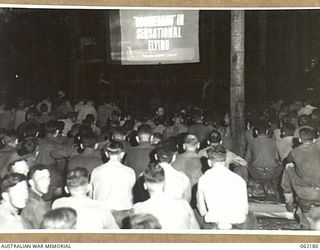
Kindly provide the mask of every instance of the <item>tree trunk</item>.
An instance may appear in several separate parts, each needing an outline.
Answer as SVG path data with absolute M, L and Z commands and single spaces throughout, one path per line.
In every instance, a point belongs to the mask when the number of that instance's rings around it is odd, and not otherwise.
M 265 104 L 266 98 L 264 98 L 267 92 L 266 85 L 266 36 L 267 22 L 267 18 L 266 11 L 260 11 L 259 14 L 259 34 L 260 32 L 259 39 L 259 71 L 258 92 L 258 101 L 259 101 L 263 104 Z
M 231 71 L 230 94 L 230 123 L 231 135 L 233 143 L 233 150 L 238 154 L 242 156 L 244 155 L 245 145 L 245 93 L 244 70 L 244 63 L 245 53 L 244 49 L 245 37 L 245 11 L 241 10 L 232 10 L 231 13 Z

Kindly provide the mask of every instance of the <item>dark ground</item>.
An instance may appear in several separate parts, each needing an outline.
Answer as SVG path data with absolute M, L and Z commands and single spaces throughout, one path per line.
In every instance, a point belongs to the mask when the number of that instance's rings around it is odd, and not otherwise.
M 259 229 L 264 230 L 299 230 L 299 225 L 297 221 L 296 221 L 285 219 L 274 218 L 258 217 L 257 220 L 258 218 Z

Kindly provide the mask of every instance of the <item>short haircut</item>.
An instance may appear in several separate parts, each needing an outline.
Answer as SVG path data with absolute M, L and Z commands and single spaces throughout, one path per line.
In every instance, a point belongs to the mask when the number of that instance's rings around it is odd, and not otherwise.
M 269 127 L 268 121 L 267 121 L 263 119 L 264 120 L 259 120 L 256 125 L 255 129 L 257 130 L 259 134 L 265 134 Z
M 50 173 L 50 168 L 48 166 L 41 164 L 36 164 L 29 170 L 28 175 L 28 180 L 32 179 L 35 173 L 35 172 L 44 170 L 48 170 Z
M 69 207 L 62 207 L 50 211 L 44 215 L 43 220 L 40 227 L 42 229 L 74 229 L 77 222 L 77 212 L 73 209 Z
M 22 141 L 20 149 L 18 150 L 18 154 L 21 156 L 33 153 L 33 151 L 34 153 L 36 148 L 38 144 L 38 143 L 37 139 L 33 138 L 29 138 Z
M 226 161 L 226 152 L 225 148 L 221 145 L 214 145 L 216 146 L 211 146 L 207 151 L 208 157 L 211 161 L 216 162 L 222 162 Z
M 211 144 L 217 144 L 221 142 L 222 138 L 221 133 L 217 130 L 213 130 L 210 134 L 208 138 L 208 139 Z
M 299 131 L 299 135 L 302 140 L 307 141 L 311 141 L 315 138 L 315 134 L 313 130 L 309 128 L 303 128 Z
M 188 145 L 195 146 L 199 143 L 199 141 L 196 135 L 192 134 L 189 134 L 185 136 L 184 140 L 184 144 Z
M 150 135 L 152 134 L 152 130 L 150 125 L 146 124 L 143 124 L 139 126 L 137 131 L 137 135 L 139 136 L 145 134 Z
M 132 229 L 161 229 L 161 227 L 160 223 L 156 217 L 150 214 L 137 214 L 129 217 L 129 228 Z
M 54 134 L 58 129 L 59 131 L 59 128 L 58 121 L 56 120 L 52 120 L 48 121 L 45 125 L 45 133 L 47 133 Z
M 144 176 L 145 182 L 150 183 L 159 183 L 164 182 L 165 178 L 165 174 L 163 168 L 157 163 L 153 163 L 155 162 L 151 163 L 150 163 L 147 168 L 144 172 L 143 174 Z
M 97 137 L 95 133 L 91 131 L 88 131 L 84 133 L 80 136 L 81 140 L 82 143 L 84 148 L 93 148 L 97 142 Z
M 112 141 L 108 143 L 103 147 L 103 151 L 106 152 L 111 155 L 117 155 L 123 152 L 123 144 L 120 142 L 116 141 Z
M 12 187 L 13 187 L 17 184 L 23 181 L 25 181 L 27 180 L 25 175 L 17 173 L 11 173 L 6 175 L 5 175 L 1 181 L 1 193 L 6 192 Z
M 87 169 L 80 167 L 76 167 L 68 172 L 66 179 L 66 184 L 69 189 L 72 188 L 76 188 L 88 184 L 89 180 L 89 173 Z

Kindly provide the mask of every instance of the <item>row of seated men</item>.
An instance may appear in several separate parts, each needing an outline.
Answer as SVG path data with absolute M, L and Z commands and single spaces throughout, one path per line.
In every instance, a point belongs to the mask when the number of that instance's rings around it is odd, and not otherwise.
M 91 130 L 75 135 L 74 139 L 79 141 L 78 147 L 60 144 L 56 141 L 58 130 L 55 122 L 49 121 L 46 125 L 46 135 L 44 139 L 30 138 L 23 141 L 20 148 L 24 153 L 15 152 L 16 157 L 22 154 L 21 158 L 8 164 L 2 171 L 2 184 L 3 209 L 12 203 L 10 197 L 10 190 L 15 187 L 12 175 L 17 174 L 27 176 L 29 187 L 29 197 L 25 207 L 16 207 L 15 217 L 22 208 L 23 228 L 40 228 L 43 217 L 49 210 L 61 206 L 74 207 L 86 204 L 80 199 L 76 201 L 77 194 L 88 201 L 99 202 L 103 209 L 106 223 L 103 228 L 122 228 L 124 219 L 133 214 L 151 214 L 159 221 L 162 228 L 172 229 L 215 228 L 227 229 L 232 228 L 256 228 L 256 221 L 248 211 L 248 195 L 247 184 L 252 180 L 262 182 L 264 186 L 272 186 L 276 200 L 284 196 L 288 210 L 294 211 L 296 202 L 304 215 L 313 207 L 317 205 L 318 185 L 319 148 L 313 129 L 303 128 L 298 132 L 302 144 L 296 146 L 286 157 L 286 164 L 281 164 L 277 147 L 275 141 L 267 136 L 269 126 L 264 122 L 258 122 L 254 130 L 256 137 L 249 143 L 245 157 L 247 161 L 222 147 L 221 133 L 214 130 L 207 139 L 208 146 L 200 150 L 200 142 L 195 134 L 185 134 L 183 144 L 184 152 L 179 154 L 174 137 L 152 146 L 152 135 L 150 126 L 145 124 L 139 127 L 136 134 L 137 146 L 132 146 L 123 138 L 123 134 L 115 132 L 112 140 L 104 145 L 101 152 L 95 135 Z M 6 135 L 4 152 L 15 147 L 15 136 Z M 94 214 L 86 207 L 87 222 L 79 223 L 77 228 L 88 228 L 88 214 Z M 46 177 L 41 176 L 39 184 L 36 180 L 35 173 L 43 173 Z M 173 206 L 178 208 L 173 210 L 169 199 L 181 202 Z M 312 228 L 312 223 L 301 224 L 306 228 Z M 68 165 L 62 167 L 57 164 L 61 160 Z M 71 184 L 69 177 L 75 179 L 75 184 Z M 162 193 L 167 200 L 162 200 L 162 195 L 152 195 Z M 281 192 L 279 192 L 278 181 L 281 182 Z M 155 178 L 146 177 L 150 174 Z

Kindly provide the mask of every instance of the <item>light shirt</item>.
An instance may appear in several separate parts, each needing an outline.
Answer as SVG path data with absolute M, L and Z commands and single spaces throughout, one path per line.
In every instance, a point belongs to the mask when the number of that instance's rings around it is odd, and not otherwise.
M 18 210 L 16 210 L 11 207 L 10 207 L 3 199 L 0 204 L 0 230 L 9 230 L 13 229 L 20 230 L 25 228 L 23 221 L 20 215 L 18 215 Z
M 204 218 L 205 222 L 210 223 L 220 223 L 235 224 L 242 223 L 246 220 L 246 216 L 248 213 L 248 203 L 246 182 L 242 178 L 225 167 L 225 163 L 216 163 L 214 167 L 206 171 L 204 175 L 199 179 L 197 197 L 197 206 L 200 213 Z
M 83 229 L 87 230 L 92 229 L 117 229 L 119 228 L 110 210 L 105 207 L 103 203 L 95 200 L 93 200 L 88 197 L 65 197 L 56 200 L 52 205 L 52 209 L 64 207 L 69 207 L 74 209 L 77 213 L 77 220 L 76 229 Z
M 92 114 L 94 116 L 95 122 L 97 119 L 97 113 L 94 107 L 90 105 L 86 104 L 81 107 L 80 107 L 77 118 L 77 122 L 81 123 L 83 119 L 84 120 L 88 114 Z
M 199 229 L 199 226 L 196 220 L 192 209 L 187 201 L 183 199 L 175 199 L 167 194 L 163 193 L 159 193 L 151 196 L 148 200 L 134 205 L 134 212 L 137 214 L 150 214 L 156 217 L 159 221 L 162 229 Z
M 165 174 L 165 177 L 164 192 L 170 196 L 174 198 L 183 198 L 190 202 L 191 198 L 191 184 L 189 179 L 185 173 L 175 170 L 170 164 L 166 163 L 160 163 L 160 165 L 163 169 Z
M 312 106 L 308 104 L 309 105 L 305 105 L 307 106 L 301 108 L 298 112 L 298 116 L 304 115 L 308 115 L 312 114 L 313 110 L 318 108 L 313 106 Z
M 135 183 L 136 179 L 134 171 L 130 168 L 118 162 L 110 161 L 96 168 L 92 172 L 91 178 L 92 192 L 91 197 L 95 200 L 101 201 L 102 202 L 111 209 L 116 210 L 126 210 L 131 209 L 133 200 L 132 189 Z

